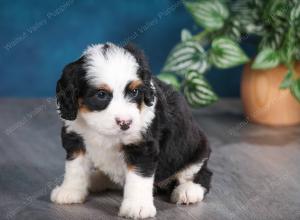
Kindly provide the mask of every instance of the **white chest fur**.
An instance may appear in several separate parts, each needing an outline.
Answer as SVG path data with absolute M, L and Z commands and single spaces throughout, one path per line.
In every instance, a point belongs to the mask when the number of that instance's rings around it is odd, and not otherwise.
M 128 135 L 110 137 L 104 135 L 100 132 L 96 132 L 99 127 L 101 127 L 99 121 L 103 123 L 111 123 L 108 121 L 104 122 L 95 116 L 95 112 L 91 113 L 90 117 L 79 112 L 76 120 L 72 121 L 64 121 L 68 132 L 75 132 L 83 137 L 85 143 L 86 151 L 86 157 L 91 161 L 93 165 L 104 173 L 111 178 L 111 180 L 120 185 L 124 185 L 125 181 L 125 176 L 127 168 L 122 151 L 120 150 L 121 144 L 128 144 L 136 142 L 141 139 L 141 132 L 146 130 L 152 121 L 155 116 L 154 111 L 156 102 L 155 98 L 153 105 L 150 107 L 144 106 L 140 113 L 139 125 L 136 129 L 132 129 L 132 132 Z M 88 119 L 89 123 L 86 123 Z
M 120 145 L 115 143 L 111 143 L 111 140 L 105 140 L 105 138 L 99 136 L 99 140 L 92 140 L 87 138 L 86 142 L 87 156 L 92 162 L 94 166 L 103 172 L 110 177 L 112 181 L 121 185 L 124 185 L 125 181 L 126 164 L 125 162 L 123 153 L 120 150 Z
M 99 135 L 99 134 L 90 129 L 78 120 L 74 122 L 66 122 L 67 127 L 67 131 L 69 132 L 73 131 L 79 134 L 83 137 L 86 149 L 86 158 L 91 161 L 92 165 L 96 168 L 100 170 L 108 176 L 109 176 L 112 181 L 123 186 L 125 182 L 125 176 L 127 167 L 125 162 L 124 155 L 120 149 L 120 140 Z

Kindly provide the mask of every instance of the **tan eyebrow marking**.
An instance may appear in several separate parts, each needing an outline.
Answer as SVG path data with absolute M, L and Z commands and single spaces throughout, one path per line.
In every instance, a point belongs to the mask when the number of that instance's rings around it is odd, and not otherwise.
M 87 113 L 91 112 L 91 111 L 88 106 L 87 107 L 84 103 L 83 105 L 83 101 L 82 98 L 80 98 L 78 99 L 79 111 L 83 113 Z M 110 86 L 106 84 L 101 84 L 98 88 L 98 90 L 103 90 L 107 92 L 112 93 L 112 90 Z
M 111 87 L 106 84 L 101 84 L 98 89 L 107 91 L 108 92 L 112 92 L 112 91 Z
M 141 80 L 135 80 L 131 82 L 128 87 L 130 90 L 133 90 L 141 86 L 143 83 Z

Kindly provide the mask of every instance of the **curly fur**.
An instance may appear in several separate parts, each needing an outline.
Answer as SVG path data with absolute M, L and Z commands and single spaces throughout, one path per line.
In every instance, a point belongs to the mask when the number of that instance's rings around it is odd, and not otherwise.
M 152 75 L 148 64 L 142 51 L 131 45 L 127 45 L 123 48 L 110 43 L 89 46 L 78 60 L 66 66 L 60 79 L 57 84 L 57 97 L 59 113 L 64 122 L 62 133 L 62 143 L 67 153 L 66 172 L 64 181 L 60 187 L 55 189 L 52 194 L 52 201 L 59 203 L 81 203 L 87 195 L 87 188 L 96 184 L 91 178 L 93 169 L 100 170 L 104 180 L 99 184 L 101 189 L 114 188 L 116 184 L 124 188 L 124 198 L 120 210 L 119 216 L 135 218 L 145 218 L 155 216 L 156 212 L 153 202 L 153 188 L 172 191 L 171 202 L 188 204 L 201 201 L 209 190 L 212 173 L 206 166 L 210 155 L 210 149 L 206 138 L 197 125 L 183 96 L 168 85 L 162 82 Z M 121 120 L 127 125 L 122 127 L 117 120 Z M 79 182 L 78 177 L 83 178 Z

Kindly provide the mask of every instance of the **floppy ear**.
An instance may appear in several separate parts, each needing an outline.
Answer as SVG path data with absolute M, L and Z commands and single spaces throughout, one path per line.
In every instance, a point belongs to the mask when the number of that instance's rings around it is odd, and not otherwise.
M 151 81 L 152 76 L 151 78 L 151 73 L 149 72 L 150 73 L 146 73 L 149 77 L 148 79 L 148 77 L 142 81 L 144 81 L 144 102 L 148 107 L 149 105 L 149 107 L 153 105 L 155 95 L 154 86 L 151 82 L 152 80 Z
M 142 80 L 144 84 L 144 90 L 143 88 L 144 97 L 144 101 L 147 106 L 152 106 L 153 104 L 155 94 L 154 89 L 154 85 L 151 85 L 152 77 L 148 62 L 145 56 L 143 51 L 138 48 L 138 47 L 131 43 L 128 43 L 128 44 L 124 46 L 124 49 L 131 53 L 135 58 L 137 62 L 139 65 L 138 74 L 139 76 Z
M 80 58 L 80 59 L 74 62 L 67 65 L 63 70 L 62 77 L 58 80 L 56 88 L 56 93 L 58 108 L 61 118 L 68 120 L 75 120 L 77 116 L 78 107 L 79 107 L 78 101 L 79 93 L 79 78 L 81 77 L 83 70 L 82 66 L 83 62 L 83 58 Z

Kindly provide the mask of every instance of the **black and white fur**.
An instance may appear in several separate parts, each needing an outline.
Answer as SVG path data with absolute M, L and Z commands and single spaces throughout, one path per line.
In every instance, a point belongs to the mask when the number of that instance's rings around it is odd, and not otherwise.
M 83 203 L 89 192 L 121 187 L 124 189 L 124 197 L 119 212 L 120 216 L 132 218 L 144 218 L 156 216 L 156 209 L 153 202 L 153 192 L 155 188 L 171 190 L 171 201 L 178 204 L 186 204 L 200 202 L 209 190 L 212 173 L 207 169 L 207 161 L 211 152 L 206 139 L 193 119 L 190 110 L 181 94 L 175 91 L 168 85 L 160 81 L 151 74 L 143 53 L 131 45 L 120 47 L 110 43 L 89 46 L 80 59 L 66 66 L 60 79 L 57 84 L 57 92 L 58 108 L 64 123 L 62 130 L 62 142 L 67 154 L 64 179 L 62 184 L 54 189 L 51 194 L 51 201 L 61 204 Z

